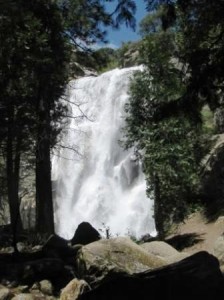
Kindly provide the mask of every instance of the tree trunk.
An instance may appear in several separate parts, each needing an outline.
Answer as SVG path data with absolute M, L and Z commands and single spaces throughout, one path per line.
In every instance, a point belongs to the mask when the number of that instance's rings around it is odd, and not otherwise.
M 13 238 L 13 246 L 15 251 L 17 251 L 16 242 L 17 244 L 17 232 L 22 230 L 22 223 L 20 214 L 19 187 L 19 182 L 20 160 L 20 146 L 21 142 L 19 138 L 16 139 L 14 133 L 14 122 L 13 118 L 14 112 L 13 108 L 9 110 L 8 117 L 9 122 L 8 125 L 7 148 L 6 164 L 7 174 L 7 187 L 8 199 L 10 212 L 10 216 Z
M 154 213 L 155 225 L 158 235 L 159 238 L 162 239 L 165 237 L 164 219 L 163 206 L 161 202 L 161 201 L 160 182 L 157 174 L 155 174 L 154 177 Z
M 49 112 L 42 103 L 39 113 L 39 123 L 37 144 L 36 157 L 36 225 L 38 232 L 43 233 L 53 234 L 54 232 L 53 202 L 52 197 L 51 169 L 50 152 L 50 129 Z

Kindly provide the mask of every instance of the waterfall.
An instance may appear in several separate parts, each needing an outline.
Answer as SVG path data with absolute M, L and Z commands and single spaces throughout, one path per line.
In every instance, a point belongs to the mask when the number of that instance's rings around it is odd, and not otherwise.
M 63 147 L 54 153 L 52 161 L 52 172 L 54 199 L 54 207 L 56 231 L 60 236 L 71 239 L 79 223 L 86 221 L 90 222 L 96 229 L 105 231 L 107 227 L 112 235 L 133 235 L 137 237 L 154 231 L 154 222 L 152 216 L 152 201 L 146 197 L 146 184 L 141 168 L 141 164 L 136 160 L 132 150 L 124 151 L 118 141 L 122 139 L 122 129 L 124 125 L 124 105 L 128 98 L 128 88 L 131 76 L 139 67 L 123 69 L 116 69 L 105 73 L 97 77 L 86 77 L 71 81 L 68 88 L 67 96 L 69 108 L 67 113 L 72 116 L 63 132 L 60 143 Z

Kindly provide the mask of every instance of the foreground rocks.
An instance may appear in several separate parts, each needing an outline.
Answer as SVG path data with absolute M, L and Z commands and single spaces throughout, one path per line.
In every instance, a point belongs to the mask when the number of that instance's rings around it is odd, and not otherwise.
M 85 280 L 73 278 L 61 291 L 59 295 L 54 293 L 51 282 L 44 280 L 36 283 L 32 286 L 8 287 L 0 286 L 0 300 L 34 300 L 41 299 L 52 300 L 60 298 L 60 300 L 128 300 L 132 299 L 151 300 L 164 299 L 169 300 L 210 299 L 214 300 L 221 299 L 224 294 L 224 279 L 219 267 L 218 259 L 206 252 L 198 252 L 198 253 L 178 262 L 154 269 L 147 269 L 146 271 L 132 274 L 125 272 L 110 272 L 100 280 L 91 284 L 87 283 Z M 57 277 L 61 277 L 61 273 L 57 273 Z M 174 251 L 170 248 L 170 254 Z M 88 272 L 92 272 L 91 268 Z
M 143 272 L 143 271 L 155 269 L 181 260 L 189 256 L 185 253 L 181 253 L 176 250 L 165 242 L 155 241 L 138 245 L 129 238 L 123 237 L 117 237 L 119 238 L 104 239 L 87 245 L 81 248 L 77 256 L 77 270 L 80 278 L 84 278 L 93 285 L 105 278 L 112 273 L 122 273 L 133 274 Z
M 51 282 L 44 280 L 44 282 L 39 282 L 35 283 L 32 287 L 26 286 L 21 286 L 15 287 L 11 284 L 7 287 L 1 285 L 0 288 L 0 300 L 11 300 L 9 299 L 18 300 L 38 300 L 36 299 L 42 300 L 40 299 L 53 300 L 57 298 L 53 296 L 53 292 Z
M 187 254 L 178 251 L 168 244 L 161 241 L 152 241 L 138 245 L 129 238 L 121 237 L 109 239 L 101 239 L 97 231 L 91 226 L 84 224 L 93 234 L 91 238 L 87 235 L 87 240 L 81 233 L 76 234 L 77 241 L 84 243 L 71 245 L 71 241 L 67 241 L 56 235 L 51 236 L 43 246 L 34 251 L 14 254 L 10 253 L 0 253 L 0 296 L 0 300 L 36 300 L 41 299 L 52 300 L 56 299 L 65 300 L 108 300 L 151 299 L 179 299 L 183 300 L 192 299 L 219 299 L 219 293 L 224 294 L 224 279 L 219 267 L 219 260 L 222 268 L 224 264 L 223 254 L 224 248 L 224 239 L 222 235 L 216 242 L 214 252 L 218 259 L 206 252 L 200 252 L 186 258 Z M 86 243 L 93 238 L 98 240 L 91 243 Z
M 219 264 L 216 258 L 206 252 L 198 252 L 198 253 L 187 258 L 181 261 L 152 271 L 148 271 L 133 275 L 123 274 L 119 274 L 116 278 L 112 278 L 104 282 L 96 288 L 80 296 L 79 300 L 130 300 L 128 299 L 154 300 L 163 299 L 170 300 L 209 299 L 222 299 L 224 294 L 224 279 L 222 274 L 219 269 Z

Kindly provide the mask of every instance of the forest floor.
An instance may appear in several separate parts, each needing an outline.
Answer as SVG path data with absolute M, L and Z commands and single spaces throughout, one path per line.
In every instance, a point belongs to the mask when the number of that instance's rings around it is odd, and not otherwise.
M 214 254 L 213 252 L 214 244 L 218 237 L 224 233 L 224 216 L 219 217 L 215 222 L 208 222 L 201 212 L 197 212 L 190 215 L 188 219 L 186 219 L 184 223 L 182 223 L 175 228 L 170 237 L 174 236 L 178 236 L 191 235 L 189 234 L 195 235 L 197 241 L 191 245 L 183 249 L 184 252 L 191 254 L 195 253 L 199 251 L 207 251 L 212 254 Z

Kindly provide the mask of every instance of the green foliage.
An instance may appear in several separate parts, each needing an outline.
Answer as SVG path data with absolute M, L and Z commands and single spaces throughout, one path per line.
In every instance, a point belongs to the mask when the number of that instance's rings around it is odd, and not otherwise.
M 6 172 L 8 198 L 10 206 L 11 222 L 15 233 L 19 214 L 21 166 L 21 157 L 28 163 L 29 158 L 35 156 L 35 163 L 32 168 L 36 168 L 37 218 L 44 231 L 53 232 L 53 209 L 51 193 L 50 162 L 50 149 L 56 143 L 58 134 L 61 129 L 59 123 L 64 120 L 66 109 L 59 99 L 64 93 L 69 74 L 68 72 L 72 47 L 82 49 L 83 53 L 90 44 L 104 40 L 105 36 L 104 26 L 111 26 L 116 28 L 123 22 L 130 26 L 134 27 L 134 20 L 135 4 L 133 0 L 115 1 L 115 8 L 113 12 L 106 12 L 104 0 L 93 1 L 89 0 L 9 0 L 0 2 L 0 42 L 1 46 L 0 55 L 0 111 L 1 115 L 0 124 L 0 154 L 6 157 L 2 173 Z M 16 239 L 14 233 L 14 245 L 16 250 Z M 79 55 L 80 61 L 83 56 Z
M 156 107 L 160 105 L 158 97 L 154 102 L 153 95 L 155 87 L 152 82 L 148 82 L 148 75 L 143 74 L 137 74 L 137 80 L 132 84 L 131 97 L 127 110 L 129 114 L 127 118 L 127 146 L 135 145 L 138 152 L 143 161 L 143 169 L 146 175 L 147 187 L 148 196 L 162 203 L 158 212 L 155 211 L 155 218 L 163 218 L 163 228 L 157 228 L 158 231 L 167 230 L 169 225 L 173 222 L 177 222 L 182 221 L 188 212 L 189 205 L 198 186 L 198 172 L 200 152 L 199 136 L 200 130 L 196 128 L 187 118 L 182 115 L 174 118 L 166 118 L 158 122 L 153 120 L 156 116 Z M 160 191 L 159 200 L 155 198 L 155 181 L 156 177 L 159 182 L 159 189 Z
M 215 129 L 214 118 L 214 114 L 208 106 L 209 105 L 205 105 L 202 109 L 201 114 L 202 112 L 202 118 L 203 130 L 205 133 L 206 134 L 215 134 Z
M 141 41 L 139 42 L 130 42 L 122 43 L 121 47 L 117 49 L 107 48 L 102 48 L 94 52 L 92 56 L 95 62 L 95 64 L 94 68 L 100 73 L 101 73 L 117 68 L 129 67 L 131 66 L 138 65 L 140 62 L 139 55 L 138 57 L 139 50 L 141 46 Z
M 136 65 L 140 65 L 141 61 L 138 54 L 139 54 L 139 50 L 141 46 L 141 41 L 137 42 L 131 42 L 123 43 L 121 47 L 117 49 L 107 48 L 102 48 L 93 52 L 90 56 L 93 63 L 92 66 L 95 69 L 100 73 L 101 73 L 117 68 L 128 67 Z
M 0 141 L 1 145 L 0 152 L 5 158 L 7 196 L 10 209 L 10 217 L 13 230 L 13 242 L 16 251 L 16 227 L 22 228 L 19 210 L 21 193 L 20 180 L 22 176 L 24 161 L 28 166 L 30 157 L 36 156 L 36 167 L 43 157 L 39 155 L 41 148 L 48 143 L 48 152 L 55 143 L 59 129 L 56 125 L 61 119 L 64 108 L 58 98 L 63 94 L 66 85 L 70 52 L 70 47 L 67 39 L 63 33 L 64 29 L 60 11 L 57 5 L 51 1 L 35 0 L 26 1 L 22 0 L 11 0 L 6 3 L 0 3 L 0 41 L 1 45 L 0 58 L 0 88 L 1 92 L 0 103 L 2 117 L 0 121 L 1 125 Z M 51 192 L 50 180 L 44 183 Z M 40 190 L 37 185 L 36 190 Z M 43 202 L 48 201 L 43 198 Z
M 2 46 L 0 56 L 0 71 L 1 75 L 0 86 L 3 93 L 1 99 L 2 105 L 6 108 L 9 102 L 15 106 L 14 125 L 15 133 L 20 134 L 23 142 L 27 143 L 29 150 L 34 137 L 38 120 L 37 113 L 38 115 L 37 107 L 40 96 L 40 91 L 45 94 L 45 101 L 48 102 L 48 106 L 52 113 L 51 117 L 53 122 L 56 117 L 55 110 L 57 104 L 58 98 L 63 92 L 67 78 L 67 65 L 69 58 L 69 48 L 65 39 L 62 35 L 63 29 L 59 12 L 55 5 L 45 4 L 41 1 L 29 1 L 28 5 L 26 1 L 11 1 L 10 5 L 1 6 L 1 12 L 0 27 L 1 33 L 0 42 Z
M 93 53 L 93 57 L 95 61 L 95 69 L 100 73 L 102 73 L 106 71 L 111 70 L 117 67 L 118 67 L 117 51 L 115 49 L 109 48 L 100 48 L 102 49 L 97 50 Z
M 106 32 L 105 28 L 108 27 L 119 28 L 119 25 L 123 23 L 133 28 L 135 27 L 135 19 L 133 16 L 136 10 L 136 6 L 135 1 L 129 0 L 111 0 L 106 2 L 112 2 L 115 4 L 115 8 L 112 12 L 105 9 L 105 4 L 105 0 L 56 0 L 61 10 L 64 21 L 64 28 L 66 33 L 76 46 L 81 46 L 81 48 L 86 48 L 86 46 L 90 45 L 99 41 L 106 41 Z
M 149 33 L 155 33 L 161 30 L 162 29 L 162 25 L 161 18 L 164 13 L 163 8 L 164 7 L 158 7 L 160 8 L 153 13 L 147 14 L 141 21 L 139 25 L 140 28 L 139 32 L 141 35 L 142 36 L 149 35 Z
M 117 58 L 119 67 L 127 67 L 140 64 L 139 55 L 139 50 L 141 43 L 142 42 L 125 42 L 127 43 L 123 43 L 121 47 L 117 50 Z
M 163 208 L 163 213 L 172 221 L 177 222 L 182 221 L 187 212 L 188 204 L 192 195 L 192 192 L 198 183 L 197 170 L 198 165 L 195 156 L 195 149 L 197 142 L 197 133 L 187 119 L 179 117 L 181 118 L 174 118 L 166 119 L 156 124 L 157 123 L 149 124 L 151 125 L 144 137 L 146 141 L 144 157 L 144 169 L 146 173 L 146 179 L 148 183 L 148 194 L 153 197 L 154 191 L 153 183 L 155 174 L 156 174 L 160 185 L 160 196 Z
M 204 153 L 201 132 L 201 125 L 196 123 L 194 119 L 190 118 L 184 110 L 168 111 L 164 108 L 170 108 L 171 104 L 180 102 L 187 91 L 186 88 L 186 74 L 185 70 L 174 56 L 176 49 L 176 34 L 172 31 L 160 31 L 153 34 L 151 33 L 144 38 L 140 55 L 145 65 L 143 72 L 138 72 L 134 77 L 130 91 L 130 101 L 126 107 L 127 116 L 126 119 L 126 147 L 135 146 L 137 152 L 142 160 L 147 183 L 147 190 L 148 196 L 153 197 L 155 202 L 154 209 L 154 214 L 157 230 L 162 237 L 173 222 L 178 222 L 182 221 L 189 211 L 189 205 L 198 189 L 200 160 Z
M 155 200 L 155 219 L 158 232 L 164 234 L 166 225 L 174 221 L 182 220 L 192 205 L 189 204 L 197 191 L 199 183 L 199 172 L 201 158 L 208 152 L 210 144 L 207 139 L 214 132 L 213 117 L 213 112 L 223 107 L 224 73 L 224 61 L 223 57 L 224 45 L 224 25 L 223 16 L 224 8 L 223 1 L 211 1 L 207 0 L 197 1 L 191 0 L 187 1 L 179 0 L 175 1 L 149 0 L 147 2 L 150 13 L 141 23 L 141 33 L 144 37 L 141 53 L 142 61 L 146 66 L 144 72 L 136 74 L 132 84 L 130 102 L 127 106 L 126 148 L 134 145 L 143 161 L 148 187 L 148 194 L 153 196 Z
M 118 62 L 119 66 L 123 67 L 124 65 L 124 61 L 125 55 L 129 50 L 132 43 L 130 42 L 125 42 L 127 43 L 122 43 L 122 46 L 117 50 L 118 56 Z

